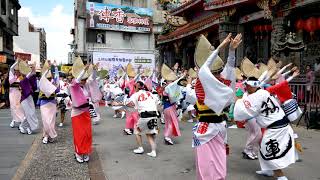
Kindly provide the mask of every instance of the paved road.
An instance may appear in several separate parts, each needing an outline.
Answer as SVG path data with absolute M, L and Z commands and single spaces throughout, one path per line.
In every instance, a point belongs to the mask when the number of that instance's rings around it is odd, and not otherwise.
M 1 109 L 0 112 L 0 179 L 3 180 L 11 179 L 14 175 L 20 163 L 25 157 L 34 140 L 37 135 L 24 135 L 20 134 L 17 128 L 9 128 L 9 124 L 11 121 L 11 117 L 9 109 Z
M 100 158 L 107 179 L 112 180 L 164 180 L 168 179 L 177 180 L 195 180 L 195 172 L 193 151 L 191 147 L 191 136 L 192 123 L 181 122 L 180 125 L 182 132 L 182 137 L 176 138 L 174 146 L 168 146 L 164 145 L 162 131 L 157 139 L 158 145 L 158 157 L 155 159 L 151 158 L 146 155 L 136 155 L 131 152 L 136 146 L 135 140 L 134 136 L 126 136 L 122 134 L 122 130 L 125 124 L 125 120 L 117 119 L 112 118 L 112 114 L 111 110 L 103 110 L 104 121 L 99 125 L 94 127 L 94 142 Z M 291 166 L 285 171 L 290 180 L 320 180 L 319 168 L 320 162 L 320 132 L 312 130 L 308 131 L 302 128 L 295 128 L 304 147 L 304 152 L 301 156 L 302 161 Z M 243 160 L 241 154 L 247 135 L 245 129 L 229 129 L 228 132 L 229 143 L 231 148 L 231 153 L 228 159 L 228 180 L 267 180 L 273 178 L 267 178 L 255 175 L 255 171 L 260 169 L 258 161 Z M 144 140 L 144 147 L 147 152 L 150 150 L 145 137 Z
M 177 143 L 173 146 L 167 146 L 163 144 L 163 130 L 157 138 L 158 146 L 158 157 L 154 159 L 145 155 L 136 155 L 131 152 L 136 146 L 135 140 L 134 136 L 127 136 L 123 135 L 122 130 L 125 124 L 125 120 L 112 118 L 112 113 L 109 109 L 101 108 L 104 120 L 97 126 L 93 127 L 94 148 L 95 150 L 90 163 L 81 165 L 75 162 L 73 155 L 72 140 L 70 120 L 67 121 L 67 126 L 63 128 L 58 128 L 59 136 L 56 143 L 45 145 L 41 144 L 41 134 L 33 135 L 29 136 L 25 135 L 20 135 L 16 129 L 8 128 L 9 116 L 9 110 L 0 110 L 0 180 L 4 180 L 11 179 L 19 165 L 23 159 L 28 162 L 22 179 L 76 179 L 80 180 L 84 179 L 133 180 L 142 180 L 146 179 L 151 180 L 195 180 L 195 172 L 193 151 L 191 147 L 191 135 L 192 123 L 180 122 L 182 136 L 173 140 Z M 320 162 L 319 150 L 320 146 L 320 132 L 312 130 L 308 131 L 302 128 L 295 128 L 300 137 L 304 147 L 304 153 L 301 155 L 302 161 L 291 166 L 285 170 L 290 180 L 320 180 L 319 166 Z M 241 153 L 246 137 L 246 131 L 243 129 L 228 129 L 229 142 L 231 149 L 231 154 L 228 158 L 228 180 L 268 180 L 273 178 L 268 178 L 257 176 L 254 172 L 259 169 L 259 165 L 258 161 L 252 161 L 241 159 Z M 144 146 L 147 153 L 150 149 L 144 136 Z M 32 154 L 27 158 L 24 156 L 33 149 Z

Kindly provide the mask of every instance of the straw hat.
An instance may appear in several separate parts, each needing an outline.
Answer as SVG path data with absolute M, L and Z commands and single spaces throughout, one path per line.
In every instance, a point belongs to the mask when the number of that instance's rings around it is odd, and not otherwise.
M 52 78 L 52 74 L 50 69 L 49 60 L 46 60 L 41 71 L 41 74 L 44 74 L 45 72 L 45 71 L 49 70 L 49 71 L 46 76 L 46 78 Z
M 80 73 L 84 70 L 85 66 L 83 63 L 83 62 L 80 56 L 78 56 L 75 60 L 72 67 L 72 74 L 75 78 L 79 77 Z M 93 65 L 91 64 L 88 69 L 83 76 L 82 79 L 87 79 L 92 73 L 93 69 Z
M 127 66 L 127 70 L 125 71 L 127 71 L 127 75 L 130 77 L 135 77 L 136 75 L 136 73 L 131 63 L 130 62 Z
M 275 62 L 273 58 L 270 58 L 267 64 L 269 68 L 268 76 L 270 76 L 268 77 L 272 76 L 271 79 L 274 80 L 278 78 L 278 75 L 277 77 L 276 73 L 281 66 L 282 64 L 282 62 L 280 61 L 277 63 Z
M 188 72 L 189 76 L 192 78 L 197 78 L 197 72 L 192 68 L 190 68 Z
M 241 70 L 239 68 L 235 68 L 235 73 L 237 81 L 238 80 L 243 80 L 243 78 Z
M 98 76 L 102 79 L 106 78 L 108 75 L 108 71 L 104 69 L 103 69 L 99 71 L 98 72 Z
M 119 68 L 117 72 L 117 76 L 118 78 L 122 77 L 125 73 L 123 69 L 121 68 Z
M 161 70 L 161 74 L 164 79 L 170 81 L 174 81 L 178 78 L 174 72 L 165 64 L 163 64 Z
M 146 76 L 147 77 L 151 76 L 153 72 L 152 71 L 150 68 L 145 68 L 143 73 L 142 76 Z
M 256 77 L 258 79 L 262 73 L 260 73 L 259 69 L 257 69 L 253 63 L 247 58 L 244 58 L 241 63 L 241 64 L 240 68 L 243 73 L 246 77 Z
M 281 68 L 282 64 L 282 61 L 279 61 L 277 64 L 273 58 L 270 58 L 267 64 L 269 68 Z
M 194 57 L 195 59 L 195 64 L 199 67 L 200 67 L 205 63 L 208 58 L 212 53 L 214 48 L 204 35 L 200 35 L 196 48 Z M 211 68 L 210 68 L 212 72 L 217 72 L 223 69 L 224 65 L 224 63 L 222 59 L 218 56 L 217 57 L 217 58 Z
M 27 61 L 21 60 L 20 60 L 17 66 L 18 66 L 18 70 L 21 71 L 19 72 L 25 75 L 29 74 L 32 70 L 31 69 L 27 63 L 25 62 Z

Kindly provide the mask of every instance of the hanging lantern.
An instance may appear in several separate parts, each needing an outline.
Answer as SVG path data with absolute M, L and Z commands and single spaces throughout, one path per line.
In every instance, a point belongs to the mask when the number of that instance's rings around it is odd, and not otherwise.
M 273 30 L 273 29 L 272 25 L 268 25 L 268 30 L 272 32 Z
M 317 19 L 313 17 L 310 17 L 310 18 L 306 20 L 305 25 L 305 30 L 308 32 L 313 33 L 317 28 Z
M 258 28 L 260 32 L 263 32 L 264 28 L 263 29 L 264 26 L 263 25 L 259 25 Z
M 317 30 L 320 30 L 320 17 L 318 17 L 317 20 Z
M 269 32 L 269 28 L 267 27 L 270 25 L 264 25 L 264 30 L 265 32 Z
M 258 26 L 254 26 L 253 29 L 254 33 L 257 33 L 259 31 L 259 27 Z
M 301 19 L 300 19 L 296 21 L 295 26 L 298 31 L 302 31 L 304 28 L 305 22 Z

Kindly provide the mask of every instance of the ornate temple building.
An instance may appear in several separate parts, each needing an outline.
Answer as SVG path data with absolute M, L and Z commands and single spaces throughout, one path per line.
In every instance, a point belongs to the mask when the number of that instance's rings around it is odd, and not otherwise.
M 237 66 L 244 57 L 248 57 L 253 63 L 265 63 L 272 57 L 276 60 L 281 60 L 285 62 L 293 62 L 303 70 L 306 64 L 313 66 L 320 56 L 320 1 L 316 0 L 158 0 L 158 2 L 166 12 L 164 15 L 167 20 L 161 35 L 157 39 L 157 44 L 160 51 L 162 62 L 172 65 L 177 62 L 186 68 L 194 67 L 194 51 L 197 38 L 200 34 L 204 34 L 213 45 L 217 46 L 222 39 L 230 32 L 235 34 L 240 31 L 243 35 L 243 43 L 237 50 Z M 226 61 L 226 52 L 223 52 L 219 55 Z

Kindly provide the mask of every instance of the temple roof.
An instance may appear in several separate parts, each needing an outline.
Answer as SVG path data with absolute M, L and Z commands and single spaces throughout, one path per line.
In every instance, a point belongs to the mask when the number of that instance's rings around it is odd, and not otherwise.
M 203 1 L 201 0 L 190 0 L 190 1 L 169 11 L 170 14 L 173 15 L 179 15 L 183 12 L 195 6 L 196 5 L 201 5 L 201 6 L 203 5 Z
M 219 17 L 221 16 L 219 14 L 215 14 L 215 15 L 208 16 L 189 23 L 183 26 L 178 28 L 174 31 L 165 35 L 163 35 L 159 36 L 158 40 L 158 44 L 161 44 L 169 42 L 186 37 L 193 34 L 197 33 L 201 31 L 219 23 L 220 23 Z
M 208 2 L 204 3 L 204 9 L 207 10 L 214 10 L 221 9 L 234 6 L 244 3 L 247 3 L 251 1 L 256 1 L 254 0 L 211 0 L 211 2 Z

